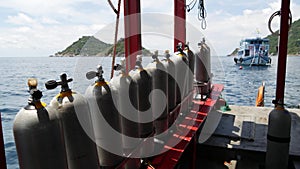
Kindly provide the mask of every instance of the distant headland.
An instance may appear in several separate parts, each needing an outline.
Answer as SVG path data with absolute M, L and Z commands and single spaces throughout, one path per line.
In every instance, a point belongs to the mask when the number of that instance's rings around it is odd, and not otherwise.
M 91 56 L 99 56 L 97 57 L 112 56 L 113 54 L 113 50 L 114 46 L 115 45 L 106 43 L 98 39 L 93 36 L 83 36 L 69 46 L 65 49 L 54 54 L 55 55 L 50 55 L 50 57 L 64 57 Z M 124 38 L 120 38 L 117 43 L 116 46 L 116 56 L 121 57 L 119 56 L 124 56 L 125 51 L 124 50 Z M 144 48 L 143 49 L 142 51 L 144 56 L 150 56 L 153 54 L 148 50 Z

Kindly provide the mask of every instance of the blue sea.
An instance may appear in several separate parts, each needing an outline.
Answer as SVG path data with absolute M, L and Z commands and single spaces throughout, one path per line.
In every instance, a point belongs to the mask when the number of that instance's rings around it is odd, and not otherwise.
M 27 79 L 33 77 L 38 79 L 39 83 L 39 89 L 43 91 L 43 96 L 42 100 L 47 103 L 60 91 L 57 88 L 48 92 L 44 86 L 46 81 L 53 79 L 58 81 L 60 73 L 65 73 L 74 80 L 70 87 L 83 94 L 88 86 L 92 81 L 86 80 L 85 73 L 91 70 L 95 70 L 98 64 L 103 64 L 104 76 L 109 82 L 111 67 L 111 58 L 107 57 L 91 57 L 85 58 L 75 57 L 71 58 L 41 57 L 28 57 L 24 58 L 0 57 L 0 110 L 2 114 L 2 119 L 7 163 L 9 169 L 15 169 L 19 168 L 12 128 L 15 116 L 19 110 L 27 104 L 27 100 L 29 96 L 27 84 Z M 224 84 L 225 88 L 223 94 L 223 96 L 228 103 L 232 105 L 239 105 L 254 106 L 258 88 L 264 80 L 266 85 L 265 92 L 265 106 L 269 107 L 273 106 L 271 102 L 275 97 L 277 66 L 277 56 L 272 57 L 272 65 L 268 67 L 252 67 L 244 66 L 243 69 L 239 69 L 239 66 L 235 65 L 232 57 L 220 56 L 211 56 L 212 63 L 211 64 L 213 76 L 213 83 L 219 83 Z M 285 103 L 289 108 L 296 108 L 300 103 L 300 67 L 300 57 L 288 57 L 286 78 Z M 143 58 L 144 66 L 151 61 L 151 58 Z M 117 64 L 120 58 L 117 58 Z

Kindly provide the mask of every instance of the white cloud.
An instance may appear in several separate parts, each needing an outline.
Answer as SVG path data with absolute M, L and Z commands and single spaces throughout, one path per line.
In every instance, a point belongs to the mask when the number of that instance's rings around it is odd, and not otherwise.
M 43 24 L 60 24 L 60 22 L 54 19 L 46 17 L 43 17 L 41 21 Z
M 222 10 L 217 10 L 213 13 L 209 13 L 207 20 L 208 26 L 206 30 L 203 30 L 203 33 L 211 43 L 216 50 L 218 55 L 225 55 L 231 53 L 238 45 L 240 40 L 246 37 L 257 36 L 257 30 L 259 30 L 261 38 L 270 34 L 268 27 L 268 21 L 272 13 L 280 9 L 280 3 L 276 1 L 268 4 L 266 8 L 248 9 L 244 9 L 240 14 L 236 15 L 231 14 Z M 300 10 L 300 6 L 292 2 L 291 7 L 294 17 L 293 21 L 299 19 Z M 279 17 L 274 18 L 274 22 L 271 27 L 275 30 L 279 30 Z M 189 22 L 197 25 L 201 24 L 194 19 Z
M 15 16 L 8 16 L 6 22 L 18 25 L 21 25 L 34 24 L 35 22 L 32 18 L 27 15 L 23 13 L 19 13 Z
M 5 0 L 0 2 L 0 8 L 11 9 L 10 13 L 6 15 L 5 23 L 1 23 L 0 32 L 0 53 L 10 48 L 12 52 L 11 55 L 22 55 L 21 51 L 28 52 L 32 51 L 32 55 L 49 55 L 63 49 L 79 38 L 84 35 L 93 35 L 106 25 L 112 24 L 103 30 L 100 39 L 110 43 L 112 43 L 114 32 L 115 15 L 108 4 L 106 0 L 97 1 L 95 0 L 53 0 L 49 1 L 33 0 L 20 1 L 18 0 Z M 224 0 L 226 1 L 207 1 L 206 5 L 208 11 L 207 26 L 206 30 L 200 29 L 200 24 L 197 18 L 197 12 L 193 11 L 187 14 L 188 23 L 198 28 L 199 34 L 195 39 L 201 40 L 204 35 L 219 55 L 228 54 L 236 47 L 241 39 L 248 36 L 254 36 L 257 28 L 263 37 L 269 34 L 267 23 L 269 18 L 272 13 L 280 9 L 280 0 L 268 0 L 264 1 L 258 0 L 244 2 L 242 1 Z M 159 34 L 159 32 L 168 32 L 167 34 L 173 34 L 173 24 L 171 19 L 167 21 L 154 15 L 153 16 L 143 17 L 142 29 L 149 33 L 143 34 L 143 46 L 155 49 L 164 49 L 173 47 L 172 37 L 165 36 L 166 33 Z M 142 12 L 170 15 L 166 18 L 172 18 L 173 12 L 173 0 L 162 0 L 158 1 L 141 0 Z M 299 19 L 300 15 L 300 3 L 296 0 L 291 3 L 291 10 L 293 14 L 294 20 Z M 278 28 L 278 19 L 275 19 L 272 25 L 274 29 Z M 121 21 L 119 37 L 124 37 L 122 29 L 122 21 Z M 117 6 L 118 0 L 113 0 L 114 5 Z M 123 5 L 120 10 L 123 12 Z M 240 10 L 242 6 L 245 10 Z M 256 4 L 262 4 L 261 6 Z

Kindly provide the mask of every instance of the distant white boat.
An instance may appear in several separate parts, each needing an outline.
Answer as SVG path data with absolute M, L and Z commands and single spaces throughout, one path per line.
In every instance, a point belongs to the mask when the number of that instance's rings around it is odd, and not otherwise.
M 240 45 L 238 52 L 238 56 L 234 58 L 234 60 L 236 64 L 254 66 L 261 66 L 270 65 L 271 63 L 271 59 L 269 56 L 269 39 L 257 37 L 258 38 L 247 38 L 243 40 L 241 40 Z

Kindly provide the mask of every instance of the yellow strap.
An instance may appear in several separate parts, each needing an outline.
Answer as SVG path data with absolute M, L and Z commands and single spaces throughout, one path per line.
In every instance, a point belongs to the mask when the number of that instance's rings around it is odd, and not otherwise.
M 46 103 L 38 101 L 39 102 L 34 103 L 36 109 L 40 109 L 46 107 L 47 106 Z
M 108 85 L 108 82 L 102 81 L 101 82 L 97 82 L 96 81 L 95 86 L 101 86 L 99 87 L 106 85 Z
M 278 105 L 274 108 L 277 110 L 285 110 L 283 106 L 282 105 Z
M 129 77 L 129 74 L 125 73 L 120 74 L 123 76 L 121 77 Z
M 55 97 L 58 98 L 62 98 L 72 96 L 72 94 L 76 94 L 70 90 L 71 91 L 61 92 Z

